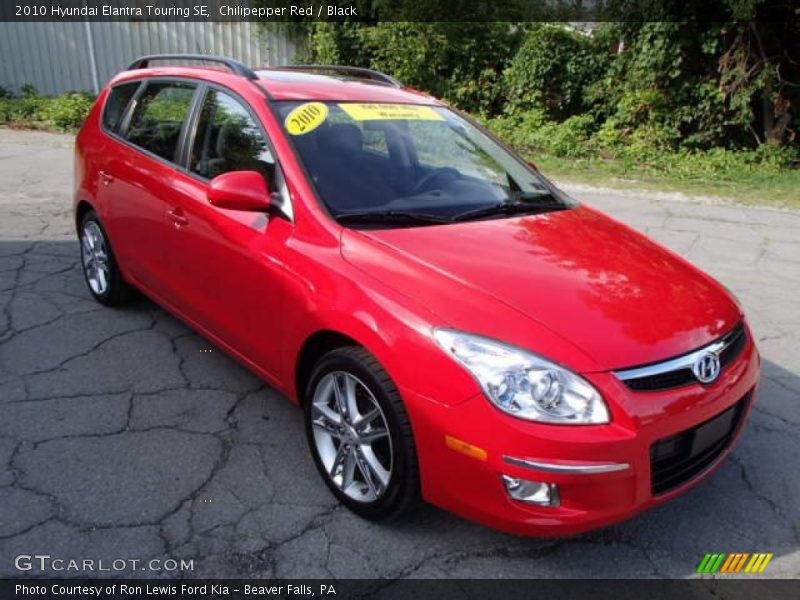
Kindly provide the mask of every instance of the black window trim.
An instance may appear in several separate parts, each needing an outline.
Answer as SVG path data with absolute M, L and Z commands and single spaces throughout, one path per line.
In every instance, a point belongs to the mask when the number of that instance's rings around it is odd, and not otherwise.
M 181 157 L 181 163 L 186 169 L 191 171 L 190 166 L 191 151 L 195 140 L 203 105 L 210 90 L 216 90 L 228 95 L 242 106 L 256 125 L 264 138 L 277 167 L 278 163 L 276 151 L 260 119 L 247 101 L 238 94 L 229 88 L 212 82 L 204 82 L 195 106 L 193 105 L 188 118 L 190 124 Z M 195 177 L 209 183 L 210 178 L 191 172 Z
M 217 90 L 227 95 L 242 106 L 254 122 L 264 138 L 266 145 L 274 160 L 276 177 L 274 181 L 269 182 L 270 186 L 275 186 L 279 178 L 285 182 L 284 170 L 279 160 L 277 152 L 263 123 L 249 102 L 237 92 L 226 86 L 210 81 L 202 80 L 198 93 L 188 115 L 187 120 L 188 125 L 180 154 L 181 170 L 195 179 L 208 185 L 211 179 L 192 171 L 190 165 L 191 152 L 195 139 L 203 106 L 210 90 Z M 279 211 L 281 215 L 291 222 L 294 222 L 294 211 L 291 196 L 287 188 L 284 192 L 278 192 L 280 199 Z
M 275 162 L 276 174 L 280 171 L 280 178 L 285 181 L 284 171 L 275 148 L 261 120 L 250 104 L 239 94 L 227 86 L 206 80 L 183 76 L 146 76 L 138 78 L 133 78 L 118 82 L 111 88 L 130 83 L 139 82 L 140 86 L 129 101 L 116 132 L 104 127 L 101 114 L 101 130 L 120 143 L 176 170 L 206 185 L 210 183 L 210 179 L 191 171 L 188 164 L 191 145 L 196 134 L 199 117 L 208 89 L 215 88 L 229 95 L 243 106 L 254 121 L 264 137 Z M 188 83 L 196 87 L 178 139 L 175 156 L 177 160 L 169 160 L 129 141 L 126 136 L 133 113 L 140 99 L 150 82 L 165 83 Z M 288 189 L 281 196 L 280 214 L 290 221 L 294 223 L 294 212 L 291 198 Z
M 187 78 L 168 78 L 155 77 L 146 78 L 129 105 L 125 120 L 119 134 L 128 145 L 146 154 L 170 165 L 181 166 L 177 159 L 181 158 L 183 151 L 183 145 L 187 128 L 190 122 L 191 112 L 197 97 L 198 92 L 201 86 L 201 82 Z M 193 86 L 192 95 L 186 117 L 184 118 L 173 155 L 173 159 L 163 157 L 129 140 L 127 136 L 133 115 L 141 98 L 150 86 L 155 83 L 176 83 Z
M 105 133 L 117 141 L 157 161 L 181 171 L 185 171 L 182 165 L 177 162 L 158 155 L 132 142 L 125 137 L 128 131 L 133 114 L 140 99 L 150 83 L 179 83 L 192 85 L 194 88 L 187 115 L 183 122 L 176 146 L 175 157 L 182 157 L 182 143 L 183 145 L 186 130 L 194 103 L 199 89 L 203 81 L 186 77 L 144 77 L 140 79 L 127 80 L 113 86 L 139 81 L 141 85 L 135 93 L 128 105 L 119 126 L 115 132 L 104 127 L 101 128 Z

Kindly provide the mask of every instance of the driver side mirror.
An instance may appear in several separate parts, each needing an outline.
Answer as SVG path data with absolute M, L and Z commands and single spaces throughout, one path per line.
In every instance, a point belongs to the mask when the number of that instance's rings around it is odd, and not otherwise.
M 207 194 L 208 200 L 213 206 L 225 209 L 243 211 L 254 211 L 265 212 L 269 210 L 271 203 L 271 195 L 268 189 L 268 183 L 265 176 L 256 171 L 232 171 L 218 176 L 211 180 Z

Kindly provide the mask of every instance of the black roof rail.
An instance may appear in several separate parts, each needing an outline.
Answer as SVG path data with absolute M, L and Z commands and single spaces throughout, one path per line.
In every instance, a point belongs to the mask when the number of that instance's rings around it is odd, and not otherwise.
M 219 63 L 223 64 L 227 67 L 235 74 L 250 79 L 258 79 L 258 75 L 251 69 L 242 63 L 231 58 L 220 56 L 196 54 L 154 54 L 141 57 L 135 60 L 128 68 L 129 70 L 147 68 L 151 61 L 172 60 L 183 60 L 202 61 Z
M 330 71 L 356 75 L 369 79 L 385 83 L 397 88 L 404 88 L 405 86 L 398 80 L 382 72 L 367 68 L 341 65 L 325 65 L 312 64 L 308 65 L 290 65 L 275 67 L 271 67 L 280 70 L 319 71 Z

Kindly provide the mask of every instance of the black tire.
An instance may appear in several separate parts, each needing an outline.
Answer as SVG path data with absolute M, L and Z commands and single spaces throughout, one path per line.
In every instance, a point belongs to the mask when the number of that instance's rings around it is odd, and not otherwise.
M 306 387 L 304 398 L 305 426 L 309 447 L 318 471 L 328 487 L 340 502 L 356 514 L 371 520 L 390 520 L 407 513 L 417 507 L 421 502 L 418 460 L 410 422 L 404 404 L 394 383 L 379 362 L 364 347 L 348 346 L 333 350 L 324 355 L 315 366 Z M 320 381 L 327 375 L 335 372 L 343 372 L 353 375 L 365 385 L 379 405 L 385 419 L 392 446 L 392 466 L 389 481 L 381 495 L 373 501 L 361 501 L 351 498 L 338 487 L 323 464 L 315 442 L 312 420 L 312 407 L 315 392 Z
M 134 294 L 133 289 L 123 278 L 119 268 L 107 233 L 95 212 L 90 210 L 82 217 L 79 229 L 79 241 L 81 249 L 81 266 L 87 286 L 94 299 L 105 306 L 116 306 L 122 304 L 131 299 Z M 87 227 L 95 227 L 95 231 L 99 231 L 106 251 L 108 272 L 107 285 L 106 289 L 98 291 L 92 287 L 86 263 L 86 249 L 83 240 Z

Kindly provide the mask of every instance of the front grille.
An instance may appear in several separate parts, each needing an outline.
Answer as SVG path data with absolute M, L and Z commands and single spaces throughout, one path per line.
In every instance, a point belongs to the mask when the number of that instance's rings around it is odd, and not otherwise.
M 739 402 L 721 414 L 690 429 L 655 442 L 650 448 L 651 470 L 651 488 L 654 495 L 664 494 L 686 483 L 709 468 L 729 446 L 739 430 L 752 393 L 748 392 Z
M 617 372 L 617 376 L 631 389 L 637 391 L 659 391 L 686 386 L 698 382 L 691 368 L 691 357 L 693 353 L 684 356 Z M 735 328 L 708 346 L 720 344 L 724 346 L 718 355 L 722 373 L 741 353 L 747 344 L 747 334 L 743 323 L 739 323 Z M 662 365 L 675 364 L 670 370 L 661 370 Z
M 656 391 L 680 387 L 693 383 L 697 380 L 689 367 L 655 375 L 632 379 L 624 381 L 629 388 L 638 391 Z
M 721 351 L 719 355 L 720 364 L 723 369 L 737 358 L 745 348 L 747 340 L 747 335 L 743 324 L 741 324 L 731 332 L 728 336 L 726 348 Z

